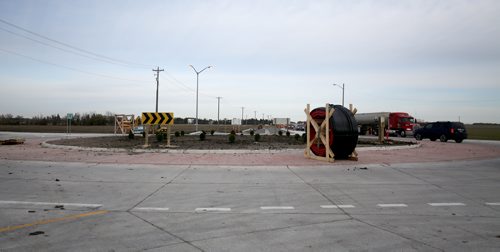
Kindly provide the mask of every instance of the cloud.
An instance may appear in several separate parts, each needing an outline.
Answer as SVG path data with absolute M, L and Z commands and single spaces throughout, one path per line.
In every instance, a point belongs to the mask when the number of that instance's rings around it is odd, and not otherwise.
M 469 118 L 490 120 L 491 107 L 498 107 L 498 102 L 490 102 L 492 94 L 500 94 L 500 26 L 500 1 L 478 1 L 453 0 L 445 1 L 153 1 L 146 4 L 134 1 L 94 1 L 50 2 L 27 1 L 0 3 L 0 13 L 14 23 L 68 43 L 113 57 L 165 68 L 177 81 L 162 72 L 160 88 L 160 107 L 183 116 L 194 116 L 196 77 L 188 65 L 216 67 L 200 75 L 200 116 L 216 117 L 216 96 L 222 96 L 222 112 L 225 117 L 239 117 L 243 105 L 249 111 L 302 119 L 305 103 L 321 106 L 327 102 L 340 103 L 341 91 L 330 84 L 346 82 L 346 103 L 353 103 L 361 110 L 368 112 L 376 110 L 406 110 L 426 118 L 447 117 L 454 109 L 469 112 Z M 51 99 L 30 95 L 30 99 L 45 106 L 27 107 L 17 101 L 23 97 L 23 90 L 17 86 L 1 89 L 2 110 L 13 112 L 34 110 L 33 114 L 66 108 L 83 112 L 91 106 L 95 110 L 137 113 L 154 108 L 155 88 L 153 73 L 150 68 L 128 69 L 80 58 L 0 32 L 0 47 L 79 69 L 129 79 L 138 79 L 142 82 L 129 82 L 70 72 L 12 56 L 0 59 L 0 84 L 19 82 Z M 68 105 L 61 108 L 59 100 L 66 101 Z M 10 100 L 16 107 L 7 105 Z

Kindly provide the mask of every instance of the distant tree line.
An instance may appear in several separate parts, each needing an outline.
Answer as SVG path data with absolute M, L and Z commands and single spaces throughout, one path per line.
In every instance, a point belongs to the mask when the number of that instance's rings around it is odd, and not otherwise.
M 474 123 L 471 125 L 484 126 L 493 126 L 500 125 L 500 124 L 494 123 Z
M 233 120 L 227 119 L 220 119 L 219 123 L 217 120 L 209 119 L 204 118 L 204 119 L 199 118 L 198 123 L 201 124 L 210 124 L 231 125 L 232 121 Z M 248 120 L 243 120 L 243 124 L 246 125 L 256 125 L 271 124 L 272 122 L 271 120 L 253 119 L 246 119 Z M 194 118 L 174 118 L 174 124 L 194 124 L 195 120 Z
M 2 114 L 0 117 L 0 124 L 3 125 L 66 125 L 67 121 L 67 117 L 62 115 L 62 117 L 58 114 L 47 116 L 40 115 L 29 118 L 25 118 L 21 116 L 14 116 L 11 114 Z M 104 115 L 95 113 L 75 113 L 73 117 L 72 124 L 75 125 L 114 125 L 114 115 L 110 113 Z
M 0 114 L 0 125 L 67 125 L 67 119 L 66 115 L 62 116 L 58 114 L 47 116 L 41 115 L 30 118 L 25 118 L 21 116 L 14 116 L 11 114 Z M 72 121 L 72 125 L 92 126 L 95 125 L 114 125 L 115 113 L 108 112 L 106 114 L 90 113 L 75 113 Z M 199 118 L 198 123 L 201 124 L 212 124 L 231 125 L 231 120 L 226 119 L 222 119 L 218 122 L 217 120 Z M 243 120 L 244 125 L 272 124 L 270 120 L 247 119 L 249 120 Z M 194 124 L 194 118 L 182 118 L 174 118 L 174 124 Z

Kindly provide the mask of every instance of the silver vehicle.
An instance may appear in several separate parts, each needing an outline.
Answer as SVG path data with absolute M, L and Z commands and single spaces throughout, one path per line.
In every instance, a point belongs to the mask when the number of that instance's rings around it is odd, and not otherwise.
M 144 132 L 144 126 L 140 125 L 132 129 L 133 134 L 143 134 Z

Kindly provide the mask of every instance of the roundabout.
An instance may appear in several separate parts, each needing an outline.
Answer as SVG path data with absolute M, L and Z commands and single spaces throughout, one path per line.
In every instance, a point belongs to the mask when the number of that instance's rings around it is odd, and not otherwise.
M 391 147 L 360 147 L 358 161 L 340 160 L 330 163 L 304 158 L 303 149 L 284 149 L 238 153 L 234 150 L 196 150 L 190 150 L 183 153 L 169 153 L 97 150 L 42 144 L 65 136 L 58 135 L 22 134 L 26 141 L 23 145 L 0 146 L 0 250 L 73 251 L 77 250 L 186 251 L 295 251 L 368 250 L 378 251 L 399 250 L 419 251 L 494 250 L 500 249 L 500 199 L 498 195 L 500 174 L 500 145 L 496 142 L 482 142 L 466 141 L 460 144 L 423 141 L 411 148 Z

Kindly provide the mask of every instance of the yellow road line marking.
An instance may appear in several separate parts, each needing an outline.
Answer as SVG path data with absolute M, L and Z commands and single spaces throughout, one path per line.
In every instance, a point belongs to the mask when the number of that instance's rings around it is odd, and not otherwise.
M 105 210 L 101 210 L 99 211 L 95 211 L 86 213 L 71 215 L 66 216 L 58 218 L 49 219 L 37 221 L 32 223 L 25 224 L 13 226 L 9 226 L 2 228 L 0 228 L 0 233 L 3 232 L 13 231 L 15 230 L 33 226 L 47 224 L 62 221 L 76 219 L 90 216 L 108 213 L 109 211 Z

